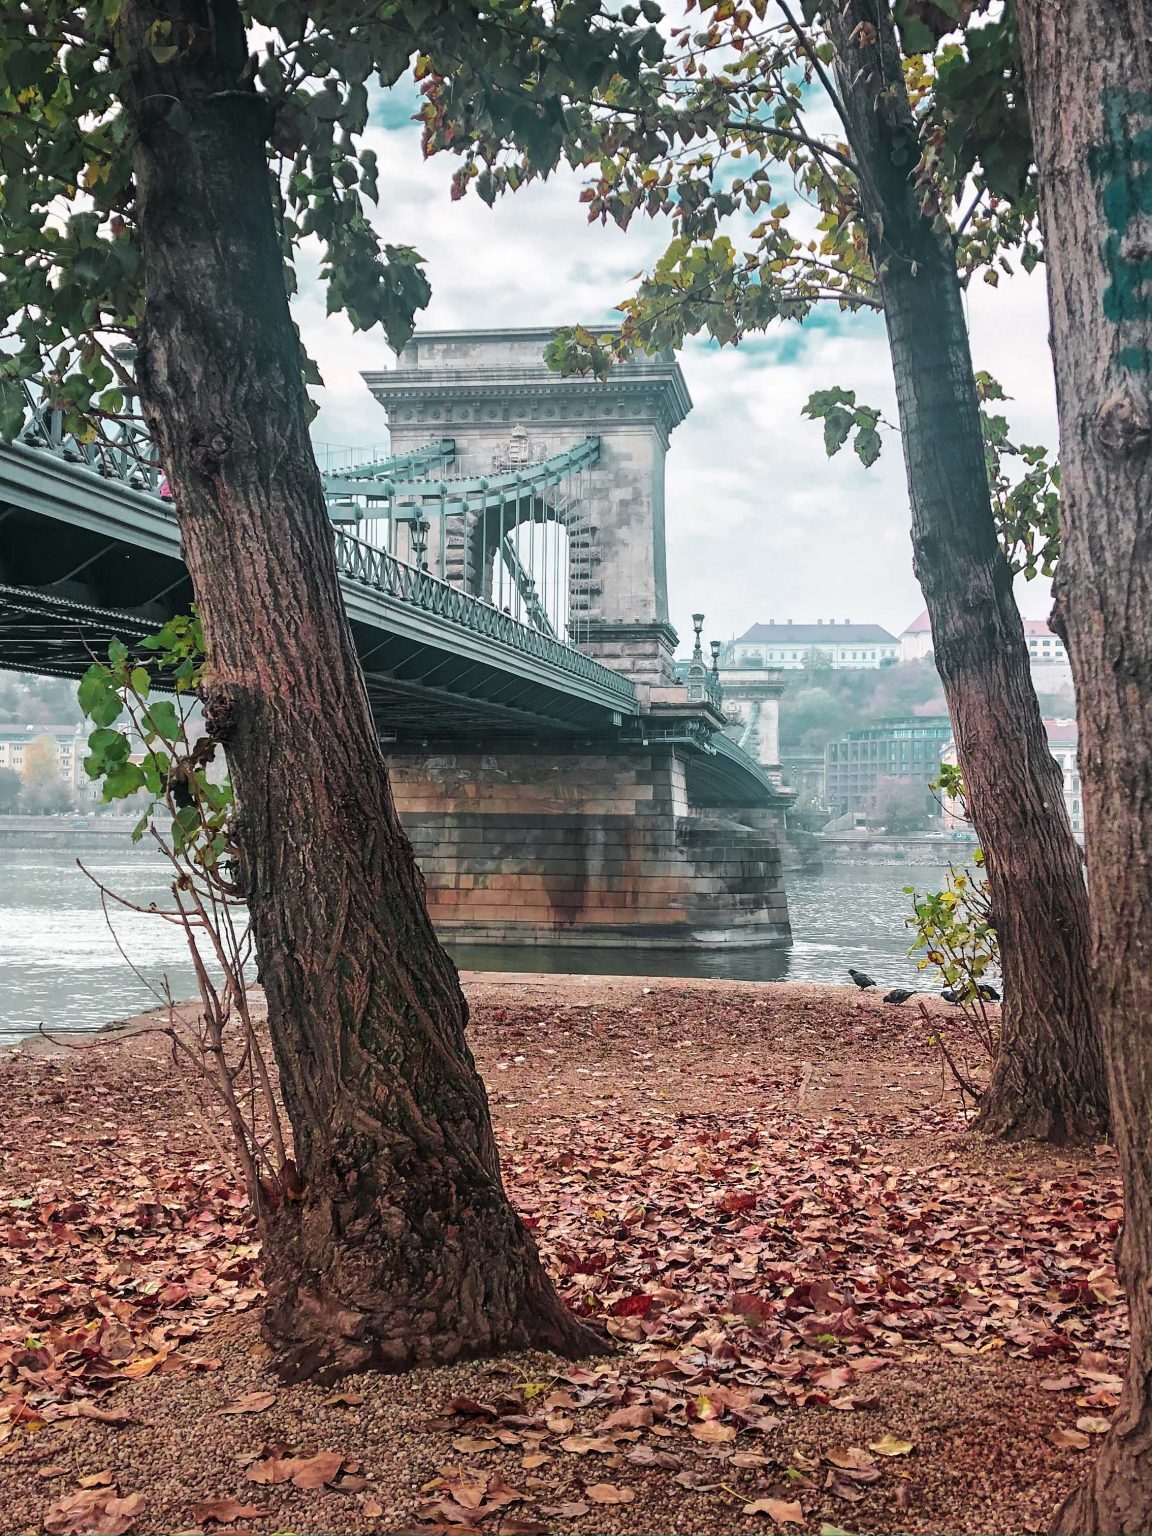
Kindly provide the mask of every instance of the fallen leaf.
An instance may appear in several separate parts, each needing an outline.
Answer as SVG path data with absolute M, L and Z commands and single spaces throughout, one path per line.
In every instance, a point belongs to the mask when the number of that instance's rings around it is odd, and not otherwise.
M 114 1481 L 114 1475 L 110 1470 L 81 1476 L 78 1480 L 80 1488 L 87 1489 L 110 1486 Z
M 825 1459 L 833 1466 L 842 1469 L 854 1470 L 874 1468 L 875 1464 L 871 1456 L 859 1447 L 851 1446 L 843 1451 L 826 1453 Z
M 44 1518 L 44 1529 L 51 1536 L 123 1536 L 131 1530 L 144 1502 L 143 1495 L 138 1493 L 122 1498 L 104 1488 L 94 1488 L 66 1496 L 51 1507 Z
M 134 1380 L 142 1379 L 151 1373 L 165 1361 L 169 1352 L 165 1350 L 137 1360 L 124 1367 L 121 1373 Z
M 339 1391 L 326 1397 L 322 1401 L 325 1406 L 357 1406 L 366 1402 L 363 1394 L 352 1391 Z
M 236 1500 L 229 1497 L 198 1502 L 192 1506 L 192 1514 L 197 1523 L 212 1521 L 223 1524 L 230 1524 L 242 1519 L 248 1520 L 265 1518 L 270 1512 L 257 1506 L 241 1504 Z
M 591 1508 L 586 1501 L 568 1501 L 552 1505 L 542 1506 L 542 1513 L 550 1518 L 565 1519 L 575 1519 L 586 1515 Z
M 777 1498 L 762 1498 L 745 1505 L 742 1512 L 746 1515 L 766 1514 L 778 1525 L 788 1524 L 803 1525 L 805 1520 L 800 1501 L 787 1501 Z
M 269 1391 L 249 1393 L 219 1410 L 220 1415 L 228 1416 L 260 1413 L 273 1406 L 276 1401 L 276 1393 Z
M 500 1442 L 495 1439 L 488 1439 L 471 1436 L 460 1436 L 451 1441 L 453 1448 L 464 1454 L 477 1454 L 498 1448 Z
M 453 1414 L 488 1417 L 495 1419 L 499 1417 L 499 1410 L 493 1405 L 470 1398 L 461 1396 L 451 1400 L 444 1411 Z
M 595 1503 L 606 1505 L 615 1505 L 633 1502 L 636 1496 L 635 1490 L 631 1488 L 623 1488 L 607 1483 L 598 1483 L 585 1488 L 585 1495 Z
M 735 1427 L 720 1422 L 714 1419 L 710 1419 L 702 1422 L 695 1422 L 689 1425 L 690 1432 L 695 1439 L 710 1444 L 717 1444 L 728 1443 L 735 1440 L 737 1432 Z
M 1065 1449 L 1086 1450 L 1091 1443 L 1089 1435 L 1074 1429 L 1055 1428 L 1049 1431 L 1046 1437 L 1057 1448 Z
M 619 1448 L 614 1441 L 607 1437 L 595 1437 L 575 1435 L 567 1437 L 559 1442 L 560 1448 L 570 1453 L 583 1455 L 594 1452 L 600 1454 L 615 1454 Z
M 333 1481 L 339 1474 L 344 1464 L 345 1458 L 342 1453 L 330 1452 L 321 1452 L 311 1457 L 294 1459 L 291 1480 L 294 1486 L 303 1489 L 317 1489 Z
M 884 1435 L 878 1442 L 869 1442 L 868 1449 L 877 1454 L 888 1457 L 895 1457 L 907 1455 L 914 1449 L 914 1443 L 894 1437 L 891 1433 Z
M 249 1464 L 245 1474 L 247 1479 L 258 1484 L 274 1485 L 289 1482 L 302 1489 L 316 1489 L 333 1481 L 343 1468 L 345 1459 L 342 1453 L 323 1452 L 307 1458 L 268 1456 Z
M 610 1414 L 597 1428 L 596 1434 L 601 1434 L 614 1429 L 633 1429 L 651 1426 L 654 1421 L 654 1414 L 651 1407 L 643 1404 L 619 1409 Z
M 656 1467 L 666 1470 L 678 1470 L 682 1465 L 680 1458 L 669 1452 L 663 1451 L 649 1445 L 638 1445 L 628 1454 L 626 1460 L 631 1464 L 643 1467 Z
M 1107 1433 L 1111 1426 L 1111 1421 L 1101 1416 L 1089 1415 L 1079 1417 L 1076 1421 L 1076 1429 L 1090 1435 L 1101 1435 Z

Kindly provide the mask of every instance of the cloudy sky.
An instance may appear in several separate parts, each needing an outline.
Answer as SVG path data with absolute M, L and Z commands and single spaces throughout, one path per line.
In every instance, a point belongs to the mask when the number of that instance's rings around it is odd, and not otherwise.
M 706 612 L 705 636 L 727 639 L 760 620 L 878 622 L 897 633 L 924 607 L 911 567 L 907 494 L 897 438 L 889 436 L 879 463 L 866 471 L 849 452 L 827 461 L 819 427 L 799 415 L 810 391 L 839 383 L 895 418 L 888 353 L 878 316 L 844 317 L 826 309 L 815 322 L 780 327 L 735 349 L 693 341 L 680 356 L 695 409 L 674 435 L 666 469 L 671 616 L 685 642 L 693 609 Z M 505 198 L 491 211 L 473 196 L 451 203 L 447 184 L 457 162 L 448 155 L 422 160 L 412 90 L 400 87 L 383 101 L 368 141 L 379 155 L 381 200 L 376 219 L 387 241 L 414 245 L 424 258 L 435 296 L 417 324 L 427 328 L 604 322 L 671 235 L 667 222 L 637 221 L 628 233 L 589 224 L 577 199 L 581 179 L 569 172 Z M 1003 280 L 998 290 L 977 282 L 967 298 L 975 364 L 995 374 L 1013 398 L 1007 410 L 1020 440 L 1055 443 L 1055 412 L 1042 273 Z M 342 317 L 327 318 L 319 285 L 302 268 L 296 319 L 325 379 L 314 435 L 318 443 L 362 447 L 386 442 L 386 420 L 359 378 L 361 370 L 391 366 L 393 358 L 382 335 L 355 333 Z M 1018 599 L 1027 617 L 1047 616 L 1047 583 L 1022 584 Z

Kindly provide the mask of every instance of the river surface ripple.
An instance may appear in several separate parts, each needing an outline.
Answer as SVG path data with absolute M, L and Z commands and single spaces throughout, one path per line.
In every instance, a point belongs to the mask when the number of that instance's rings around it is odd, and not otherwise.
M 109 1020 L 141 1012 L 160 1003 L 165 976 L 176 998 L 192 995 L 196 988 L 180 930 L 156 918 L 120 909 L 111 914 L 121 946 L 141 975 L 135 976 L 109 933 L 98 890 L 77 867 L 73 850 L 54 848 L 28 850 L 0 845 L 0 1041 L 10 1041 L 44 1028 L 62 1031 L 96 1030 Z M 865 970 L 887 985 L 916 986 L 924 981 L 907 949 L 909 900 L 902 887 L 939 888 L 943 869 L 894 863 L 828 864 L 822 873 L 792 873 L 787 880 L 794 940 L 791 950 L 739 949 L 674 953 L 643 948 L 616 950 L 532 947 L 466 946 L 453 952 L 461 969 L 676 975 L 844 983 L 849 964 Z M 102 839 L 82 852 L 86 866 L 116 893 L 138 904 L 164 900 L 163 866 L 157 854 L 149 849 L 115 848 Z

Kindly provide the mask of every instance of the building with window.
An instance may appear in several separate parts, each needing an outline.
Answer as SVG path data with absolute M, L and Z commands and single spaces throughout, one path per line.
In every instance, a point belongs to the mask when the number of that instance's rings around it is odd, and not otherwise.
M 1046 719 L 1044 723 L 1051 752 L 1062 770 L 1064 798 L 1074 835 L 1082 840 L 1084 827 L 1082 793 L 1077 754 L 1078 742 L 1078 728 L 1075 719 Z
M 939 775 L 939 767 L 953 734 L 949 717 L 924 716 L 880 721 L 874 726 L 853 731 L 825 747 L 825 796 L 834 817 L 863 809 L 881 779 L 909 780 L 922 784 L 927 812 L 937 814 L 940 807 L 929 786 Z
M 1034 667 L 1038 664 L 1050 664 L 1068 667 L 1068 656 L 1063 642 L 1043 619 L 1023 619 L 1023 625 L 1030 658 Z M 933 645 L 929 613 L 925 610 L 902 632 L 899 643 L 901 661 L 920 660 L 932 654 Z
M 83 790 L 87 793 L 92 786 L 83 769 L 83 761 L 88 752 L 87 741 L 89 727 L 81 725 L 38 725 L 0 724 L 0 768 L 8 769 L 23 776 L 27 753 L 32 743 L 45 736 L 51 738 L 55 744 L 59 779 L 73 791 Z
M 1050 750 L 1063 775 L 1063 796 L 1074 836 L 1082 842 L 1084 831 L 1083 804 L 1077 754 L 1078 742 L 1078 726 L 1074 718 L 1045 719 L 1044 723 Z M 945 824 L 959 828 L 968 826 L 962 804 L 946 798 L 943 803 Z M 950 742 L 941 760 L 954 764 L 958 761 L 954 742 Z
M 854 624 L 849 621 L 837 622 L 795 623 L 789 621 L 758 623 L 723 649 L 721 665 L 726 668 L 761 668 L 794 670 L 823 665 L 835 669 L 873 669 L 896 663 L 900 658 L 900 641 L 877 624 Z

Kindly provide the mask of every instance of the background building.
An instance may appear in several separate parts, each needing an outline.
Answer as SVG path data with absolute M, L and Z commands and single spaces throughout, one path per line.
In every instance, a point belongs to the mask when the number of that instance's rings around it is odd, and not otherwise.
M 725 647 L 720 659 L 724 668 L 777 668 L 797 670 L 821 665 L 836 669 L 872 669 L 893 664 L 900 659 L 900 641 L 879 625 L 831 621 L 806 624 L 789 621 L 758 623 Z
M 1083 839 L 1083 811 L 1080 776 L 1077 757 L 1078 739 L 1078 728 L 1075 719 L 1051 719 L 1044 722 L 1052 755 L 1060 765 L 1063 775 L 1064 798 L 1074 835 Z
M 850 731 L 844 738 L 829 743 L 825 750 L 825 795 L 834 817 L 867 808 L 867 802 L 875 794 L 878 780 L 908 780 L 922 786 L 926 813 L 935 816 L 940 808 L 929 786 L 938 777 L 941 760 L 953 734 L 948 716 L 929 716 L 883 721 L 871 727 Z
M 1063 642 L 1043 619 L 1024 619 L 1023 624 L 1029 655 L 1037 688 L 1041 690 L 1071 686 L 1071 673 L 1066 649 Z M 923 610 L 902 633 L 899 642 L 901 661 L 919 660 L 931 655 L 933 650 L 931 627 L 927 610 Z
M 1069 718 L 1053 718 L 1044 721 L 1049 747 L 1063 774 L 1063 796 L 1074 836 L 1082 841 L 1084 826 L 1081 781 L 1077 760 L 1078 732 L 1077 721 Z M 969 825 L 958 802 L 945 797 L 943 805 L 945 823 L 958 829 Z M 954 742 L 950 742 L 941 760 L 954 764 L 958 761 Z
M 87 739 L 90 727 L 75 725 L 42 725 L 0 724 L 0 766 L 27 777 L 32 769 L 39 775 L 40 767 L 37 757 L 41 749 L 33 745 L 46 737 L 54 743 L 57 778 L 74 794 L 82 792 L 85 798 L 92 798 L 98 791 L 84 772 L 83 761 L 88 752 Z
M 912 661 L 924 659 L 932 654 L 933 646 L 930 621 L 926 608 L 900 635 L 900 660 L 905 661 Z

